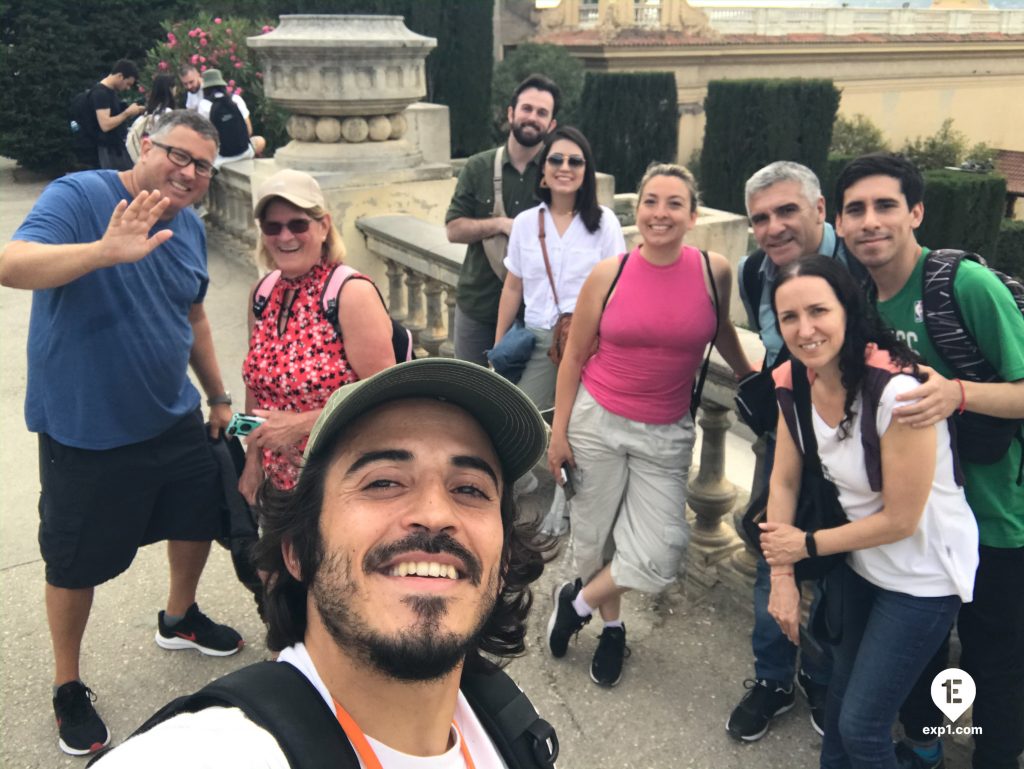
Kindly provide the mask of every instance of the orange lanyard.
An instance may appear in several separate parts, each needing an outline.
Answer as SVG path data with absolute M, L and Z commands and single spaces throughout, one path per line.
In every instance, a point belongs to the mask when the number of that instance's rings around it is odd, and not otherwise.
M 358 755 L 365 769 L 384 769 L 365 735 L 341 704 L 334 700 L 335 711 L 337 719 Z M 458 735 L 462 755 L 467 769 L 475 769 L 468 747 L 459 727 L 453 720 L 453 725 Z

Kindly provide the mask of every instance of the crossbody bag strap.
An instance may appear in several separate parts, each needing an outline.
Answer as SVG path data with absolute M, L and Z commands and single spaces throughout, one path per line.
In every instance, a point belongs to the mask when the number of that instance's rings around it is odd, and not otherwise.
M 803 456 L 804 469 L 824 479 L 824 474 L 818 453 L 817 444 L 813 426 L 812 405 L 810 386 L 808 379 L 806 367 L 794 357 L 791 362 L 794 408 Z
M 495 156 L 492 175 L 493 179 L 494 202 L 493 203 L 492 216 L 497 217 L 505 217 L 506 214 L 503 201 L 502 188 L 502 172 L 505 146 L 501 145 L 497 149 Z
M 560 304 L 555 286 L 555 283 L 546 246 L 546 241 L 544 211 L 543 207 L 538 207 L 538 236 L 544 261 L 547 276 L 558 312 L 561 314 Z
M 707 351 L 691 395 L 690 413 L 692 418 L 696 418 L 696 413 L 700 403 L 713 349 L 720 329 L 719 296 L 711 267 L 709 253 L 705 250 L 701 250 L 703 260 L 711 287 L 715 320 L 715 330 L 712 338 L 707 347 Z

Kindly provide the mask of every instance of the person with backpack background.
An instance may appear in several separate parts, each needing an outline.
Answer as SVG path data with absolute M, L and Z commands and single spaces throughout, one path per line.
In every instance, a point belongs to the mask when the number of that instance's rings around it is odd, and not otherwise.
M 167 74 L 160 74 L 155 76 L 148 94 L 144 113 L 136 119 L 129 130 L 125 143 L 129 155 L 133 162 L 137 161 L 141 151 L 141 140 L 153 131 L 160 116 L 175 108 L 175 78 Z
M 199 114 L 209 119 L 216 128 L 220 137 L 220 145 L 218 155 L 214 165 L 218 168 L 225 163 L 252 158 L 262 154 L 266 146 L 265 137 L 252 135 L 252 126 L 249 110 L 244 100 L 237 93 L 228 95 L 227 84 L 219 70 L 209 69 L 202 74 L 203 98 L 198 107 Z
M 265 476 L 279 489 L 292 489 L 298 476 L 299 465 L 309 432 L 332 392 L 395 364 L 396 358 L 392 343 L 392 323 L 379 292 L 371 280 L 343 265 L 345 249 L 317 181 L 307 173 L 286 168 L 270 177 L 257 188 L 254 214 L 261 232 L 256 258 L 259 265 L 272 271 L 255 284 L 249 310 L 250 348 L 241 368 L 246 388 L 246 412 L 266 420 L 249 435 L 246 465 L 239 481 L 239 490 L 251 505 Z M 322 301 L 335 275 L 340 279 L 334 284 L 335 316 L 329 318 Z
M 867 268 L 877 288 L 878 313 L 924 362 L 929 380 L 896 399 L 914 401 L 893 411 L 895 421 L 924 429 L 954 415 L 967 497 L 980 529 L 980 560 L 972 602 L 961 607 L 957 623 L 962 652 L 959 666 L 973 677 L 977 688 L 972 721 L 976 728 L 973 769 L 1016 769 L 1024 747 L 1024 576 L 1024 439 L 1021 432 L 1024 408 L 1024 287 L 976 262 L 976 256 L 954 251 L 932 251 L 918 244 L 914 231 L 925 217 L 923 176 L 908 160 L 880 152 L 854 159 L 840 172 L 836 188 L 836 228 L 854 257 Z M 899 745 L 903 766 L 914 769 L 942 767 L 942 751 L 932 729 L 943 725 L 943 717 L 930 698 L 932 678 L 948 666 L 948 645 L 944 645 L 921 677 L 900 713 L 908 743 Z
M 772 297 L 780 330 L 791 358 L 773 371 L 779 408 L 775 458 L 760 543 L 771 570 L 769 610 L 793 645 L 798 643 L 801 613 L 798 569 L 819 566 L 827 557 L 839 555 L 825 576 L 825 626 L 835 643 L 820 759 L 820 769 L 897 769 L 897 755 L 891 737 L 892 724 L 906 695 L 951 627 L 961 602 L 970 601 L 978 562 L 978 528 L 958 479 L 950 429 L 943 418 L 926 429 L 915 429 L 896 417 L 901 395 L 918 391 L 920 382 L 913 352 L 882 322 L 851 275 L 835 260 L 816 255 L 790 262 L 777 276 Z M 796 513 L 811 485 L 817 488 L 816 507 L 837 506 L 833 527 L 810 526 Z
M 536 408 L 513 384 L 481 366 L 453 359 L 429 358 L 405 363 L 335 391 L 314 424 L 297 487 L 286 493 L 267 486 L 261 496 L 263 535 L 256 549 L 257 565 L 268 573 L 266 612 L 269 648 L 281 652 L 276 661 L 246 667 L 159 711 L 133 737 L 95 763 L 97 769 L 152 767 L 299 769 L 446 767 L 460 769 L 554 769 L 558 738 L 513 680 L 483 654 L 502 660 L 524 653 L 532 584 L 542 575 L 550 544 L 537 536 L 537 522 L 520 520 L 512 492 L 513 482 L 542 458 L 546 428 Z

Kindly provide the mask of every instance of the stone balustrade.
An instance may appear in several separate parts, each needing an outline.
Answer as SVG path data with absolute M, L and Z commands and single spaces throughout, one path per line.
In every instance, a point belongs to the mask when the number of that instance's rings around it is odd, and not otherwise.
M 733 517 L 741 511 L 753 482 L 763 474 L 763 443 L 754 443 L 755 453 L 749 451 L 753 436 L 745 427 L 733 425 L 733 399 L 736 384 L 732 373 L 715 352 L 712 359 L 698 420 L 702 436 L 698 463 L 692 468 L 689 489 L 692 528 L 687 577 L 702 586 L 722 581 L 745 590 L 753 584 L 753 557 L 737 534 Z M 448 243 L 444 226 L 405 215 L 362 216 L 355 224 L 365 239 L 367 251 L 382 262 L 386 269 L 388 302 L 392 317 L 404 324 L 413 334 L 417 355 L 452 356 L 456 281 L 465 255 L 465 246 Z M 750 360 L 759 360 L 764 351 L 756 334 L 740 329 L 740 337 Z M 729 443 L 729 465 L 725 457 Z

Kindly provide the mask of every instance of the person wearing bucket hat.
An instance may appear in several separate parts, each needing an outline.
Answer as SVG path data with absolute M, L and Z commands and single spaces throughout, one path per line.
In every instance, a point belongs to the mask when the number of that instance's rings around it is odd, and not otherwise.
M 558 739 L 518 688 L 480 652 L 503 659 L 523 652 L 531 584 L 541 575 L 549 546 L 536 535 L 536 524 L 518 522 L 512 482 L 537 462 L 545 450 L 545 425 L 534 405 L 513 385 L 490 370 L 465 361 L 431 358 L 403 363 L 333 393 L 311 433 L 297 487 L 289 493 L 266 487 L 261 499 L 263 533 L 255 552 L 258 566 L 267 572 L 266 609 L 269 648 L 280 652 L 277 662 L 259 663 L 238 673 L 266 680 L 288 679 L 288 686 L 262 687 L 287 703 L 293 700 L 292 679 L 299 679 L 312 712 L 303 717 L 291 706 L 269 724 L 249 697 L 220 708 L 201 692 L 183 707 L 164 709 L 98 766 L 145 766 L 157 753 L 167 762 L 216 766 L 213 750 L 234 766 L 288 766 L 287 749 L 320 715 L 328 725 L 304 740 L 323 752 L 331 735 L 344 741 L 336 765 L 355 765 L 355 754 L 343 761 L 348 744 L 364 766 L 413 766 L 429 757 L 446 767 L 554 767 Z M 479 693 L 511 690 L 514 707 L 495 706 L 496 699 Z M 528 729 L 508 728 L 525 717 Z M 215 747 L 205 735 L 217 734 Z
M 270 271 L 254 285 L 249 310 L 250 341 L 242 372 L 246 388 L 246 413 L 266 420 L 249 435 L 246 467 L 239 481 L 239 491 L 251 504 L 265 476 L 282 490 L 294 486 L 306 437 L 333 390 L 374 374 L 395 363 L 391 321 L 377 289 L 368 278 L 341 264 L 346 250 L 335 227 L 316 179 L 305 172 L 287 169 L 273 174 L 256 188 L 254 212 L 261 234 L 256 256 L 260 266 Z M 336 316 L 328 317 L 322 299 L 329 284 L 338 286 Z
M 220 139 L 220 147 L 214 166 L 218 168 L 225 163 L 247 159 L 262 155 L 267 143 L 263 136 L 254 135 L 249 110 L 245 102 L 238 93 L 228 93 L 229 84 L 218 69 L 207 69 L 202 74 L 203 97 L 198 106 L 198 112 L 212 122 L 217 129 Z

